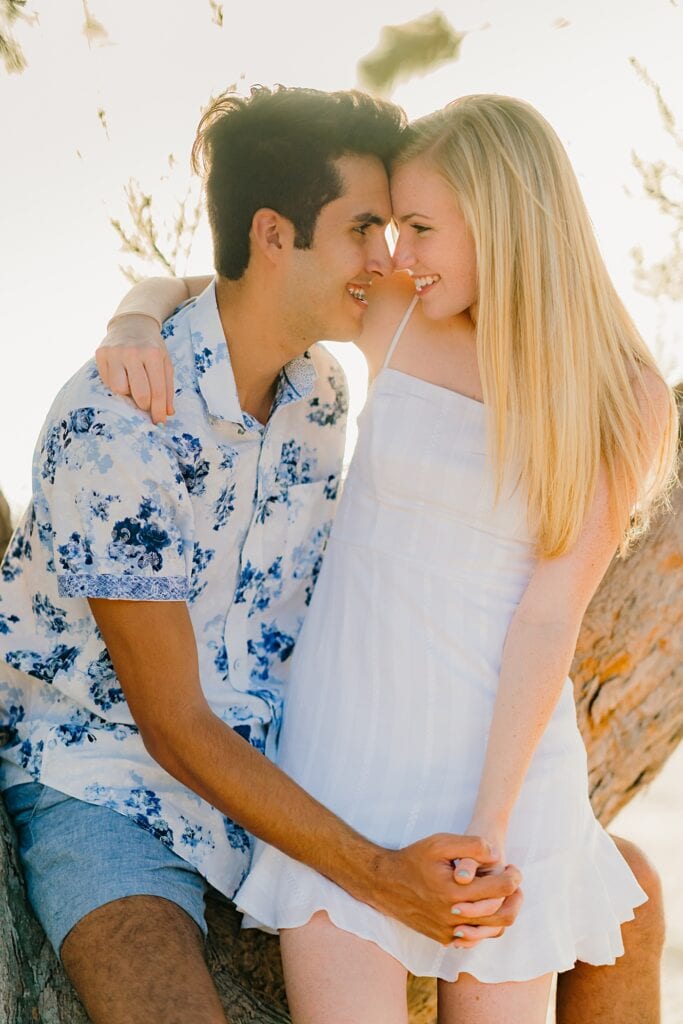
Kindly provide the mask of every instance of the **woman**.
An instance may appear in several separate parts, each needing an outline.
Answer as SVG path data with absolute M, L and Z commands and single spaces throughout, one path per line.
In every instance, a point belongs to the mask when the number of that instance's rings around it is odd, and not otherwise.
M 405 1021 L 405 971 L 439 977 L 440 1022 L 544 1021 L 552 972 L 569 969 L 576 960 L 610 964 L 622 951 L 620 927 L 645 897 L 589 807 L 585 758 L 567 675 L 583 614 L 616 548 L 624 554 L 673 479 L 676 423 L 672 398 L 608 279 L 569 161 L 551 127 L 526 103 L 498 96 L 472 96 L 412 124 L 392 177 L 392 203 L 399 230 L 394 263 L 404 273 L 373 287 L 362 342 L 374 378 L 361 422 L 359 441 L 309 614 L 297 645 L 279 756 L 282 768 L 361 832 L 388 846 L 401 846 L 437 830 L 489 836 L 523 870 L 526 903 L 515 925 L 496 943 L 475 944 L 470 929 L 458 929 L 454 946 L 446 948 L 375 912 L 302 864 L 261 843 L 236 901 L 257 924 L 280 931 L 290 1006 L 297 1022 Z

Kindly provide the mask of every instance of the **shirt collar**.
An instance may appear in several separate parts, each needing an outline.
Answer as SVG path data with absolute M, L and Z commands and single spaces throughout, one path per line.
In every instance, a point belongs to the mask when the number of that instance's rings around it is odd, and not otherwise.
M 195 301 L 188 314 L 197 384 L 210 416 L 239 424 L 243 424 L 243 413 L 240 404 L 228 349 L 218 310 L 214 279 Z M 280 373 L 273 410 L 307 397 L 311 394 L 318 376 L 311 356 L 307 352 L 287 363 Z

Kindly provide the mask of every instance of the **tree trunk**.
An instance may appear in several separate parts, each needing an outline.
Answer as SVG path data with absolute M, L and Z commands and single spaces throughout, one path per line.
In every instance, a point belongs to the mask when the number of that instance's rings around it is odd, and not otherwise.
M 683 734 L 683 704 L 678 697 L 683 676 L 683 489 L 674 495 L 675 514 L 663 517 L 628 561 L 614 561 L 586 614 L 572 670 L 579 723 L 588 750 L 591 799 L 597 816 L 605 826 L 642 786 L 655 777 Z M 8 1024 L 86 1024 L 87 1018 L 34 917 L 27 907 L 11 831 L 0 801 L 0 1019 Z M 208 902 L 208 960 L 231 1024 L 274 1024 L 288 1021 L 277 939 L 255 931 L 239 932 L 239 916 L 228 902 L 216 894 Z M 435 985 L 427 979 L 410 979 L 411 1024 L 432 1024 L 435 1020 Z M 3 510 L 0 494 L 0 552 L 3 538 Z
M 12 532 L 12 528 L 9 507 L 6 500 L 0 491 L 0 559 L 2 558 Z
M 579 725 L 587 748 L 591 801 L 597 817 L 606 825 L 640 788 L 652 781 L 683 736 L 683 702 L 680 697 L 683 681 L 683 491 L 680 487 L 674 496 L 674 513 L 659 521 L 642 544 L 626 561 L 615 560 L 589 607 L 582 627 L 572 670 Z

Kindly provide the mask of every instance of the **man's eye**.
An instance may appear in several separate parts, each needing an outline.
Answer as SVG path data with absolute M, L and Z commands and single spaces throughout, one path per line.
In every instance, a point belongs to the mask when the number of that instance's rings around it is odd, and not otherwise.
M 353 228 L 355 232 L 363 236 L 365 236 L 368 230 L 371 225 L 366 223 L 366 224 L 359 225 Z

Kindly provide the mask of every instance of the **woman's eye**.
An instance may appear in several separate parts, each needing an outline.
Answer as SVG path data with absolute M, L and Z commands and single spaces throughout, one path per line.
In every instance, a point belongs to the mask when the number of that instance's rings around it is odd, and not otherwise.
M 411 224 L 411 226 L 419 235 L 431 229 L 427 226 L 415 223 Z

